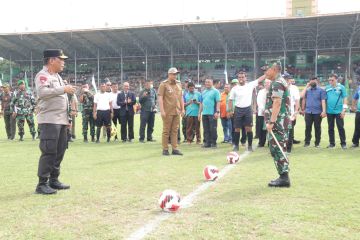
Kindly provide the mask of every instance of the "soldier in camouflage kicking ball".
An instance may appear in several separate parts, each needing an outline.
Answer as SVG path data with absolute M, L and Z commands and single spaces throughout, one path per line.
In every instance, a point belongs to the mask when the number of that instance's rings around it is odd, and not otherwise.
M 280 176 L 277 180 L 273 180 L 267 185 L 270 187 L 290 187 L 290 180 L 288 175 L 289 169 L 289 162 L 287 157 L 282 154 L 286 152 L 288 137 L 288 132 L 291 127 L 290 114 L 290 98 L 287 83 L 281 76 L 281 64 L 275 64 L 265 72 L 268 79 L 272 81 L 267 97 L 265 109 L 265 119 L 268 132 L 269 145 L 270 151 L 275 163 L 278 173 Z M 283 151 L 281 151 L 271 133 L 272 131 Z
M 16 118 L 18 129 L 18 133 L 20 137 L 19 141 L 23 141 L 24 131 L 24 124 L 26 120 L 30 130 L 31 135 L 33 140 L 35 140 L 35 135 L 36 133 L 34 123 L 34 119 L 33 114 L 35 106 L 35 100 L 31 92 L 26 90 L 25 83 L 23 80 L 19 80 L 17 86 L 18 84 L 18 91 L 14 95 L 11 102 L 10 110 L 12 113 L 13 118 Z

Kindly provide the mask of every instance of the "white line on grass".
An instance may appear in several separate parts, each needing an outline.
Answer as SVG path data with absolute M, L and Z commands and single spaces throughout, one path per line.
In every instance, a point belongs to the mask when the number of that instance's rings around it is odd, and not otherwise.
M 142 239 L 147 235 L 155 230 L 159 224 L 174 215 L 173 213 L 160 212 L 160 214 L 155 217 L 156 218 L 150 220 L 144 225 L 140 228 L 131 234 L 127 239 L 132 240 L 138 240 Z M 192 202 L 194 201 L 196 197 L 213 185 L 218 181 L 208 181 L 198 186 L 195 190 L 190 193 L 185 197 L 183 199 L 181 202 L 181 208 L 187 208 L 192 206 Z M 221 179 L 223 177 L 231 170 L 237 165 L 235 164 L 228 164 L 230 165 L 225 166 L 219 173 L 218 179 Z M 239 156 L 239 160 L 238 163 L 242 161 L 249 153 L 250 152 L 245 152 Z

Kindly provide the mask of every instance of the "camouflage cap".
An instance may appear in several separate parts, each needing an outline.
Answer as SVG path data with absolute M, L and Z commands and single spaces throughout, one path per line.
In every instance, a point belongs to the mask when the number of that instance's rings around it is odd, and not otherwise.
M 5 83 L 0 87 L 5 88 L 9 88 L 11 86 L 7 83 Z
M 239 83 L 238 79 L 233 79 L 231 82 L 232 84 L 235 83 Z

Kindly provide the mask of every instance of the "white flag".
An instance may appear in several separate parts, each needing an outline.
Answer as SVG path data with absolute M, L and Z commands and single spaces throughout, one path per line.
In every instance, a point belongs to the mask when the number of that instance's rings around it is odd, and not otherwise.
M 95 81 L 95 78 L 93 74 L 92 78 L 92 82 L 91 82 L 93 87 L 95 91 L 95 93 L 97 93 L 97 89 Z

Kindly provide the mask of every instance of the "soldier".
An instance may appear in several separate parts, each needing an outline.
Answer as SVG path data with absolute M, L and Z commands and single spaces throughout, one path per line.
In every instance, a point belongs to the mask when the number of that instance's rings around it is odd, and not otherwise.
M 17 120 L 18 129 L 18 133 L 20 137 L 19 141 L 23 141 L 24 129 L 24 124 L 26 119 L 31 134 L 34 141 L 36 132 L 35 130 L 33 113 L 35 108 L 35 100 L 31 92 L 26 90 L 25 84 L 24 80 L 19 80 L 17 84 L 19 89 L 14 95 L 11 102 L 10 110 L 12 113 L 12 117 Z
M 68 111 L 69 123 L 70 125 L 67 130 L 68 140 L 68 142 L 73 142 L 73 139 L 75 139 L 75 119 L 77 116 L 77 98 L 75 94 L 71 94 L 67 93 L 68 101 Z M 63 80 L 65 86 L 69 84 L 68 83 L 67 80 Z
M 84 84 L 82 87 L 80 98 L 80 103 L 82 103 L 83 110 L 82 111 L 82 131 L 84 139 L 84 142 L 88 142 L 87 133 L 88 131 L 88 127 L 90 127 L 90 131 L 91 139 L 92 142 L 95 142 L 95 122 L 93 116 L 94 96 L 92 92 L 90 92 L 88 84 Z
M 177 138 L 180 121 L 180 115 L 184 116 L 184 106 L 182 98 L 182 91 L 180 81 L 175 80 L 179 71 L 175 68 L 170 68 L 168 71 L 168 79 L 162 82 L 159 87 L 158 92 L 159 106 L 163 122 L 162 143 L 163 150 L 162 154 L 166 156 L 170 155 L 168 149 L 169 136 L 171 136 L 172 154 L 175 155 L 183 155 L 177 148 Z
M 280 176 L 278 179 L 272 181 L 267 185 L 270 187 L 290 187 L 290 180 L 288 175 L 289 169 L 289 165 L 288 158 L 282 154 L 286 152 L 286 145 L 288 141 L 288 132 L 291 127 L 290 114 L 290 97 L 286 81 L 280 76 L 281 70 L 281 66 L 278 64 L 274 64 L 266 73 L 266 77 L 272 81 L 267 97 L 264 114 L 265 116 L 266 126 L 268 131 L 268 135 L 270 151 L 275 163 L 278 172 Z M 281 151 L 271 133 L 272 132 L 278 141 L 283 151 Z
M 1 110 L 3 114 L 4 118 L 6 132 L 8 140 L 12 140 L 15 138 L 16 126 L 16 122 L 14 118 L 12 117 L 12 113 L 10 110 L 11 100 L 13 96 L 13 94 L 10 90 L 10 88 L 8 84 L 4 84 L 3 87 L 3 92 L 0 93 Z
M 45 50 L 43 54 L 45 67 L 36 75 L 35 80 L 36 89 L 38 97 L 38 103 L 39 111 L 37 117 L 40 130 L 40 145 L 41 155 L 39 161 L 38 174 L 39 182 L 36 188 L 36 193 L 41 194 L 53 194 L 62 189 L 68 189 L 71 187 L 62 183 L 58 180 L 60 173 L 60 166 L 67 148 L 67 129 L 69 125 L 68 102 L 67 94 L 75 94 L 75 88 L 70 85 L 65 86 L 59 72 L 63 71 L 65 63 L 63 61 L 69 57 L 64 55 L 62 50 L 58 49 L 53 49 L 49 50 Z

